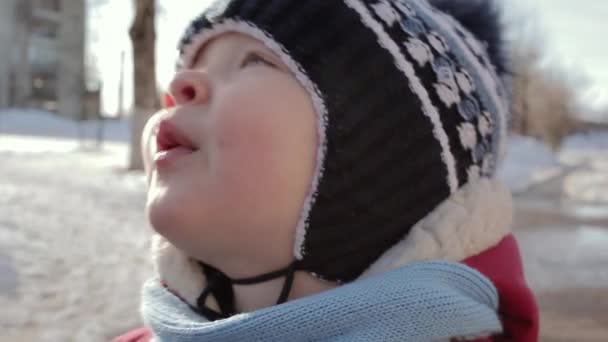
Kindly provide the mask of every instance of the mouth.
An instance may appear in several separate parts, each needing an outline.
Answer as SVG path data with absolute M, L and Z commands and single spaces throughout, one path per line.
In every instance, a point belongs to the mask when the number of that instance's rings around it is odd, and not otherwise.
M 157 151 L 154 157 L 154 160 L 157 165 L 165 165 L 173 162 L 182 156 L 191 154 L 197 151 L 198 149 L 188 138 L 188 137 L 168 120 L 162 120 L 159 124 L 156 139 Z

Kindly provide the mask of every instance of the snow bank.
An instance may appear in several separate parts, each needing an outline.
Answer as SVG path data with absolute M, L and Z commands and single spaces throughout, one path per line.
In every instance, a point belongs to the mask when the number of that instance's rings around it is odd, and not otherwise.
M 560 172 L 562 166 L 557 157 L 550 148 L 541 142 L 532 138 L 515 135 L 509 137 L 509 145 L 506 158 L 498 171 L 498 178 L 504 181 L 511 190 L 516 193 L 524 191 L 533 184 L 548 178 Z
M 95 139 L 99 125 L 102 125 L 104 140 L 111 141 L 128 142 L 130 137 L 129 124 L 127 119 L 118 120 L 108 119 L 103 121 L 95 120 L 80 122 L 65 118 L 52 113 L 36 110 L 21 110 L 13 109 L 9 110 L 0 111 L 0 135 L 6 134 L 36 136 L 70 138 L 78 139 L 81 135 L 87 139 Z

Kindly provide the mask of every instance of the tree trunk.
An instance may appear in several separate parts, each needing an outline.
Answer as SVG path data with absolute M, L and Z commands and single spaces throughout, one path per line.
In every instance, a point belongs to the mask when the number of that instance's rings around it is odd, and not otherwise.
M 155 0 L 134 0 L 136 12 L 134 20 L 129 32 L 132 43 L 133 50 L 134 80 L 134 109 L 132 114 L 131 131 L 131 143 L 129 169 L 134 170 L 139 170 L 143 169 L 143 162 L 141 154 L 141 135 L 146 122 L 151 115 L 160 107 L 160 102 L 157 89 L 155 65 L 156 65 L 155 50 L 155 41 L 156 37 L 155 28 L 155 19 L 156 7 Z

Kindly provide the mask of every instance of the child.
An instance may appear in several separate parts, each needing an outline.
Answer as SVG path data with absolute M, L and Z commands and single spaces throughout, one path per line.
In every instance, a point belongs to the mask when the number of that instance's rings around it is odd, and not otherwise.
M 170 86 L 169 108 L 154 116 L 144 134 L 144 154 L 149 182 L 148 215 L 157 236 L 153 250 L 158 277 L 144 284 L 142 311 L 147 328 L 123 336 L 115 341 L 434 341 L 439 340 L 536 341 L 538 332 L 537 307 L 524 279 L 517 245 L 510 231 L 512 208 L 510 193 L 493 175 L 504 153 L 509 111 L 507 72 L 497 11 L 489 1 L 361 0 L 219 0 L 192 23 L 181 41 L 179 70 Z

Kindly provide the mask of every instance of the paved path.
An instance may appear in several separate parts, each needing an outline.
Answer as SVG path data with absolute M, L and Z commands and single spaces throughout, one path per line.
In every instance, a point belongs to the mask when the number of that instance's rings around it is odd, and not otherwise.
M 541 341 L 608 341 L 608 203 L 602 200 L 582 201 L 567 194 L 567 183 L 594 180 L 593 175 L 602 176 L 605 170 L 590 167 L 579 174 L 585 179 L 575 179 L 576 175 L 566 173 L 515 197 L 516 204 L 515 231 L 521 247 L 528 280 L 536 294 L 541 311 Z M 590 185 L 596 193 L 608 193 L 608 185 L 603 181 Z
M 18 281 L 17 272 L 11 258 L 5 255 L 0 254 L 0 296 L 11 297 L 16 296 L 17 291 Z

